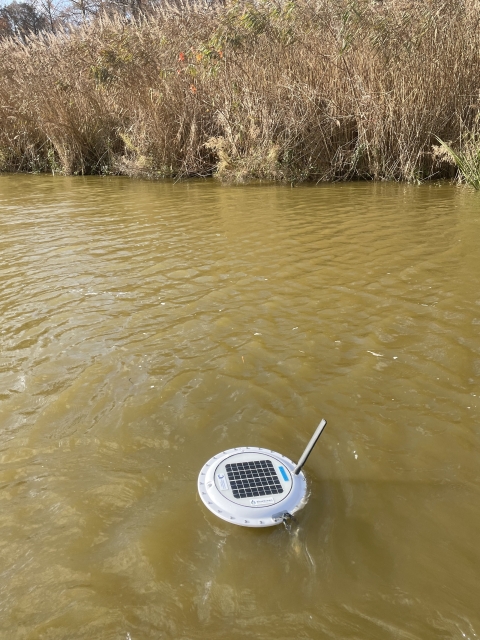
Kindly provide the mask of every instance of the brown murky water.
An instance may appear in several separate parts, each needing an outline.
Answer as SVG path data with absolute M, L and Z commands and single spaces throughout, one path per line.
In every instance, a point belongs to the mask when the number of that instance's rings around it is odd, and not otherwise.
M 225 188 L 211 182 L 153 184 L 140 181 L 0 175 L 0 503 L 0 638 L 132 640 L 161 639 L 379 639 L 477 638 L 480 634 L 480 468 L 479 464 L 480 324 L 480 194 L 456 187 L 354 184 L 311 187 L 251 186 Z M 242 445 L 265 446 L 297 459 L 322 415 L 329 425 L 306 465 L 312 496 L 293 529 L 250 530 L 226 524 L 206 511 L 196 495 L 197 474 L 206 460 L 219 450 Z

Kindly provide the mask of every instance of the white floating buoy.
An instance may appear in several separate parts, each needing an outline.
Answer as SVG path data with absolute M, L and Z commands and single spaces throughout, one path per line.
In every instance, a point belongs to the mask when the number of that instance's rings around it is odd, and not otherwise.
M 306 478 L 301 470 L 326 425 L 323 418 L 297 464 L 279 453 L 266 449 L 254 447 L 241 447 L 224 451 L 214 456 L 203 466 L 198 479 L 198 489 L 200 497 L 207 508 L 217 516 L 228 522 L 242 526 L 253 527 L 266 527 L 275 525 L 284 521 L 305 505 L 307 493 Z

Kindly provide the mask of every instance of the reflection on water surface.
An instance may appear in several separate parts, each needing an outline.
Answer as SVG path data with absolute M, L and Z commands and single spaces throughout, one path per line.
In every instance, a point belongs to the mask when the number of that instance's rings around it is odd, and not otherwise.
M 363 638 L 476 638 L 480 633 L 478 586 L 480 531 L 478 449 L 480 374 L 480 202 L 478 194 L 449 186 L 349 184 L 294 188 L 262 185 L 226 188 L 210 181 L 156 184 L 118 179 L 0 176 L 0 338 L 1 626 L 5 637 L 62 639 Z M 249 444 L 274 449 L 296 459 L 323 414 L 330 423 L 306 466 L 312 497 L 290 533 L 281 527 L 253 531 L 228 525 L 205 511 L 196 495 L 196 477 L 203 463 L 219 450 Z

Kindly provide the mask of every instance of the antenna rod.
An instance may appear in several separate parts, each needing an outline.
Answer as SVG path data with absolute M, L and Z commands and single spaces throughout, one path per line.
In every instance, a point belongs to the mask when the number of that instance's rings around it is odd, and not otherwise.
M 327 423 L 326 419 L 322 419 L 320 423 L 307 446 L 302 455 L 294 471 L 294 475 L 298 475 L 302 468 L 315 445 Z

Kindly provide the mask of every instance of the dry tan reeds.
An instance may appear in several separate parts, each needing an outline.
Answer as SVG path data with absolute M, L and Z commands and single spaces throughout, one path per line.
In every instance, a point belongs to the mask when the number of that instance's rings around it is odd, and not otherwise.
M 104 18 L 60 34 L 32 37 L 25 43 L 9 40 L 0 43 L 0 169 L 73 173 L 117 173 L 155 177 L 217 174 L 224 179 L 243 180 L 251 177 L 293 181 L 359 178 L 412 180 L 452 174 L 448 163 L 431 152 L 438 138 L 455 142 L 478 129 L 480 74 L 480 7 L 477 0 L 418 0 L 414 2 L 358 0 L 299 0 L 288 2 L 238 2 L 216 7 L 198 4 L 167 6 L 153 15 L 137 21 Z

